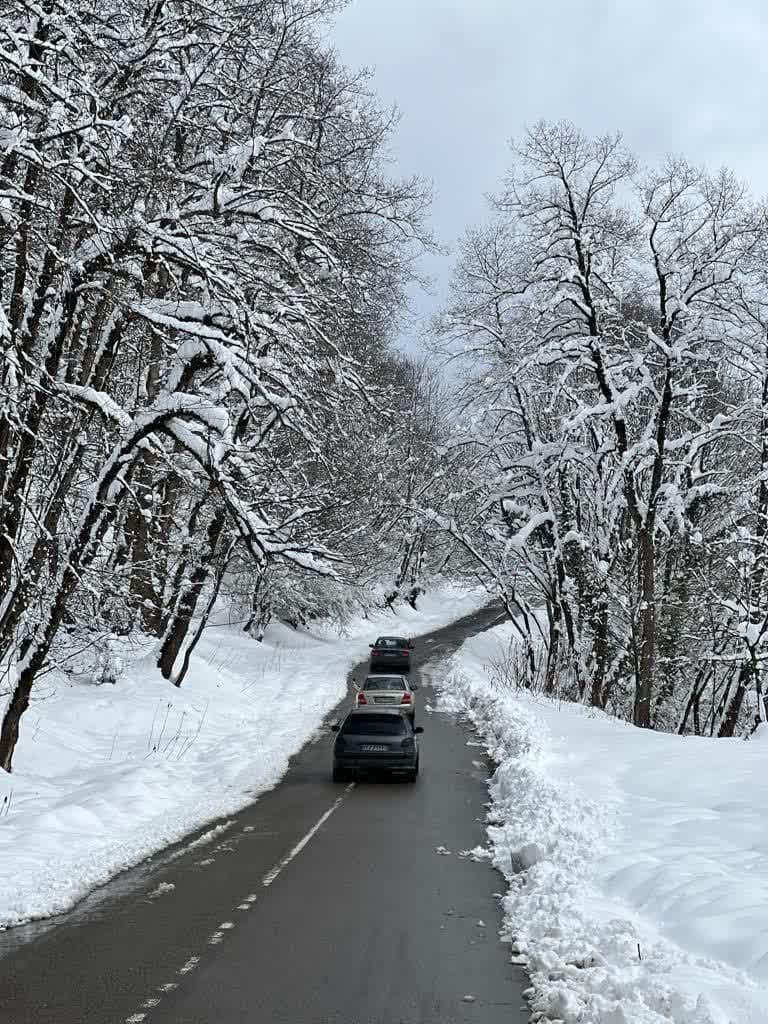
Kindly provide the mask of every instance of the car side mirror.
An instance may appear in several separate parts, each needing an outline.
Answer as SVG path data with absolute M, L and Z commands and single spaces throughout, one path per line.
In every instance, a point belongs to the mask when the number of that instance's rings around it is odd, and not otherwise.
M 375 646 L 375 644 L 371 643 L 368 645 L 372 650 Z
M 419 734 L 423 733 L 424 731 L 423 727 L 421 726 L 416 726 L 414 729 L 414 733 Z
M 419 687 L 418 684 L 413 684 L 413 682 L 410 686 L 411 691 L 414 692 L 418 691 Z
M 340 728 L 339 724 L 334 724 L 330 726 L 332 732 L 338 732 Z

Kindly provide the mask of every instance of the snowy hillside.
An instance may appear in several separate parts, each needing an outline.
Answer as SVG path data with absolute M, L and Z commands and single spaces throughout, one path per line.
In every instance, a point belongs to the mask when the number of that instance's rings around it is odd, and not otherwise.
M 594 710 L 502 690 L 489 680 L 489 664 L 511 640 L 507 623 L 467 641 L 454 658 L 452 679 L 442 693 L 442 706 L 467 711 L 499 765 L 492 782 L 491 837 L 494 861 L 510 881 L 505 907 L 514 950 L 527 959 L 535 991 L 534 1010 L 568 1024 L 763 1024 L 768 1020 L 768 837 L 763 814 L 768 800 L 768 744 L 762 735 L 750 741 L 675 736 L 637 729 Z
M 193 658 L 189 674 L 180 690 L 162 679 L 150 654 L 130 664 L 116 684 L 95 685 L 49 676 L 29 714 L 29 727 L 20 743 L 14 774 L 0 773 L 0 928 L 66 910 L 95 886 L 212 819 L 232 813 L 278 782 L 287 768 L 289 758 L 309 739 L 329 710 L 345 695 L 347 671 L 368 654 L 368 645 L 380 629 L 415 635 L 440 627 L 485 604 L 487 593 L 445 589 L 422 595 L 418 612 L 408 606 L 350 623 L 343 638 L 329 629 L 297 632 L 277 623 L 270 626 L 261 645 L 235 627 L 212 627 L 205 632 Z

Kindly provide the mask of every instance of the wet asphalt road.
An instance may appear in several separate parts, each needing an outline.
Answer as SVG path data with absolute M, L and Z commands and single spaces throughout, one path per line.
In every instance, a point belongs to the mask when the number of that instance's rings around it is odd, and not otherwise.
M 497 939 L 501 920 L 495 894 L 504 884 L 488 864 L 458 855 L 486 842 L 483 822 L 487 792 L 483 752 L 462 723 L 447 715 L 426 713 L 423 705 L 436 702 L 432 690 L 421 687 L 416 722 L 423 725 L 420 778 L 415 785 L 380 778 L 337 786 L 330 781 L 332 734 L 325 731 L 298 754 L 280 785 L 236 816 L 202 830 L 102 888 L 69 915 L 0 933 L 0 1024 L 414 1024 L 521 1024 L 529 1019 L 522 992 L 528 982 L 523 970 L 508 963 L 508 949 Z M 416 641 L 414 676 L 421 683 L 419 665 L 449 655 L 463 639 L 501 619 L 499 608 L 490 607 Z

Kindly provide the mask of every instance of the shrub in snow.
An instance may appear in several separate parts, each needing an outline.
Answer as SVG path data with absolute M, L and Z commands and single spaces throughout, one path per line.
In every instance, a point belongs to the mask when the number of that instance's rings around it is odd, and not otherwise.
M 541 846 L 536 843 L 527 843 L 521 847 L 510 852 L 510 860 L 512 871 L 516 873 L 523 872 L 544 858 L 545 854 Z
M 61 636 L 54 652 L 54 662 L 66 675 L 79 681 L 96 685 L 115 684 L 124 674 L 127 662 L 148 653 L 154 646 L 152 639 L 136 634 L 129 636 L 90 634 L 85 630 Z

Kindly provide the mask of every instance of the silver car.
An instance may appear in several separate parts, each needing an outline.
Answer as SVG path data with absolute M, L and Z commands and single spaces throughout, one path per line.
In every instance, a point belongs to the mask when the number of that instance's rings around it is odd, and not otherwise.
M 419 688 L 415 684 L 410 682 L 402 675 L 372 674 L 367 676 L 361 684 L 354 684 L 357 691 L 355 698 L 354 706 L 359 708 L 364 707 L 384 707 L 396 708 L 407 714 L 413 723 L 415 719 L 416 705 L 415 691 Z

